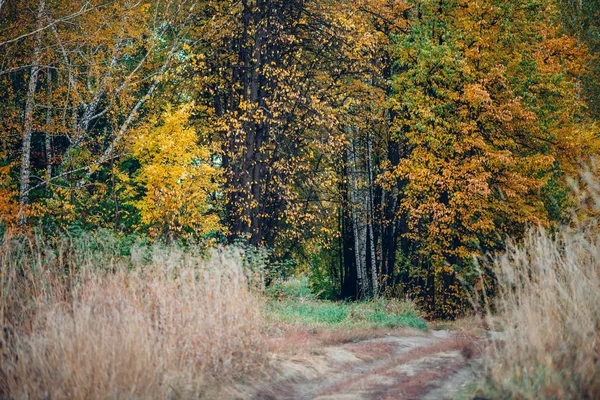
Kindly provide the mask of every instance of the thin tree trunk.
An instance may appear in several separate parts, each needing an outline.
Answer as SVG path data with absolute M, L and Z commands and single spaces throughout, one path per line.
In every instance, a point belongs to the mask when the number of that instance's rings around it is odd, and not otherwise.
M 342 232 L 342 235 L 339 235 L 338 241 L 339 263 L 339 277 L 340 287 L 343 295 L 344 289 L 344 283 L 347 277 L 346 277 L 344 265 L 344 245 L 343 234 L 344 230 L 343 225 L 344 227 L 343 218 L 343 209 L 341 206 L 338 210 L 338 218 L 339 232 Z
M 373 184 L 372 155 L 372 140 L 371 135 L 367 132 L 367 167 L 368 189 L 367 187 L 368 201 L 367 207 L 368 213 L 368 219 L 367 221 L 368 225 L 370 242 L 369 245 L 370 249 L 371 265 L 372 292 L 374 297 L 378 297 L 378 273 L 375 242 L 374 237 L 373 223 L 374 217 Z
M 356 259 L 354 251 L 355 245 L 353 231 L 353 226 L 351 210 L 349 186 L 350 186 L 349 177 L 350 162 L 349 158 L 350 152 L 347 147 L 342 154 L 343 164 L 342 173 L 345 179 L 340 180 L 340 191 L 343 200 L 340 207 L 341 241 L 341 246 L 344 275 L 344 279 L 342 283 L 342 297 L 346 299 L 351 298 L 358 299 L 357 270 L 355 261 Z
M 119 201 L 118 194 L 116 188 L 116 178 L 114 168 L 114 159 L 111 159 L 111 164 L 112 188 L 115 206 L 114 223 L 114 232 L 117 233 L 120 231 L 119 226 L 119 217 L 120 219 L 119 210 Z
M 51 82 L 51 70 L 49 67 L 47 70 L 47 77 L 49 96 L 48 106 L 46 116 L 46 124 L 45 143 L 46 165 L 46 183 L 49 183 L 52 177 L 52 161 L 53 157 L 52 148 L 52 139 L 51 135 L 52 125 L 52 110 L 50 106 L 50 101 L 52 97 Z
M 358 298 L 363 298 L 372 294 L 370 282 L 368 278 L 367 264 L 368 228 L 367 222 L 368 216 L 368 192 L 362 187 L 360 178 L 364 176 L 364 172 L 359 169 L 359 164 L 357 154 L 357 145 L 356 140 L 351 138 L 350 145 L 347 150 L 349 186 L 348 192 L 352 214 L 352 225 L 354 240 L 354 251 L 357 274 Z M 349 135 L 357 136 L 350 127 Z
M 359 252 L 360 264 L 362 271 L 364 291 L 365 296 L 369 296 L 372 294 L 370 289 L 370 283 L 368 279 L 367 260 L 367 237 L 368 233 L 367 218 L 367 207 L 365 207 L 367 203 L 367 193 L 364 188 L 359 188 L 361 183 L 359 179 L 355 179 L 356 187 L 356 203 L 354 204 L 361 206 L 357 212 L 357 219 L 358 241 L 359 245 L 358 248 Z M 354 161 L 356 167 L 357 164 L 356 148 L 353 154 L 355 158 Z M 358 176 L 362 175 L 357 173 L 357 169 L 355 166 L 355 172 Z
M 41 47 L 41 30 L 35 34 L 35 40 L 32 64 L 25 107 L 25 113 L 23 127 L 22 150 L 22 160 L 20 173 L 19 220 L 20 225 L 27 224 L 26 209 L 28 202 L 29 181 L 31 172 L 30 169 L 31 143 L 33 124 L 34 98 L 37 86 L 38 77 L 40 69 Z M 38 30 L 42 28 L 42 19 L 45 8 L 45 4 L 44 0 L 40 0 L 37 19 Z
M 388 274 L 388 265 L 385 254 L 384 250 L 385 232 L 385 226 L 386 222 L 385 215 L 386 200 L 387 191 L 384 189 L 381 190 L 380 209 L 380 220 L 378 225 L 379 229 L 379 238 L 380 266 L 380 273 L 382 277 L 383 286 L 386 287 L 391 283 L 387 281 Z
M 361 298 L 365 296 L 366 292 L 364 285 L 363 264 L 361 254 L 361 248 L 362 246 L 360 238 L 359 217 L 357 214 L 357 205 L 358 201 L 357 185 L 355 173 L 356 163 L 356 157 L 353 139 L 350 144 L 347 149 L 347 154 L 348 166 L 347 170 L 348 174 L 348 189 L 352 219 L 352 225 L 354 244 L 354 254 L 357 277 L 357 297 Z M 352 129 L 349 127 L 349 133 L 352 134 Z

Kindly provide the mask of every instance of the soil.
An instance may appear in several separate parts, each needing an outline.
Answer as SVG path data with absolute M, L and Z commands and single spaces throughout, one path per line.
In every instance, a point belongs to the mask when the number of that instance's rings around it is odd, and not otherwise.
M 346 400 L 381 399 L 411 399 L 420 400 L 451 399 L 467 385 L 475 380 L 481 367 L 479 358 L 483 342 L 467 335 L 445 331 L 433 331 L 428 333 L 396 334 L 321 348 L 278 360 L 276 377 L 258 387 L 251 397 L 257 399 L 291 399 Z

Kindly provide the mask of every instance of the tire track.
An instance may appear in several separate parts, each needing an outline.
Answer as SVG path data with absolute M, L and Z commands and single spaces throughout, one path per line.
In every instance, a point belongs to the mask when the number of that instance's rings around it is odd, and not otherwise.
M 473 358 L 478 356 L 480 347 L 473 338 L 441 331 L 426 335 L 388 336 L 335 346 L 325 347 L 316 354 L 296 357 L 282 362 L 280 377 L 274 383 L 258 388 L 255 399 L 284 400 L 291 399 L 310 400 L 417 399 L 428 400 L 450 398 L 446 396 L 456 392 L 475 378 L 472 365 Z

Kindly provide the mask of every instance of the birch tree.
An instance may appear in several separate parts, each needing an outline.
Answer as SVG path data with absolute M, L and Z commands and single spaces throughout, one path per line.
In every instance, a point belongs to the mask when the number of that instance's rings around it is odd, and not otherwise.
M 19 223 L 24 226 L 27 221 L 27 208 L 31 172 L 30 167 L 31 147 L 31 143 L 33 124 L 33 117 L 35 102 L 35 97 L 38 81 L 38 77 L 41 67 L 41 38 L 42 34 L 40 29 L 43 25 L 44 16 L 46 4 L 44 0 L 39 1 L 37 16 L 37 24 L 38 30 L 35 36 L 33 53 L 31 63 L 31 70 L 29 78 L 28 87 L 25 103 L 25 112 L 23 124 L 23 128 L 21 152 L 20 186 L 19 197 L 20 210 L 19 211 Z

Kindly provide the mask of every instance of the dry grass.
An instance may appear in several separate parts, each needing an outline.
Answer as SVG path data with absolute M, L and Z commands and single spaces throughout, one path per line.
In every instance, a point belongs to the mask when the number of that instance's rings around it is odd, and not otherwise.
M 495 330 L 497 324 L 490 324 L 488 316 L 483 317 L 479 314 L 472 313 L 474 314 L 464 316 L 455 320 L 435 320 L 429 322 L 429 328 L 432 330 L 446 330 L 463 335 L 469 336 L 475 338 L 485 338 L 487 330 Z
M 65 241 L 24 245 L 5 238 L 0 251 L 1 281 L 0 315 L 5 334 L 1 341 L 0 398 L 102 399 L 113 398 L 193 398 L 204 397 L 220 383 L 245 376 L 261 367 L 266 355 L 266 346 L 260 334 L 261 324 L 260 307 L 250 292 L 237 255 L 224 251 L 214 251 L 209 261 L 174 247 L 139 250 L 129 257 L 94 257 L 99 252 L 74 249 L 78 245 Z
M 331 328 L 327 327 L 304 327 L 297 325 L 290 325 L 278 324 L 273 328 L 277 333 L 271 331 L 270 336 L 267 340 L 270 352 L 276 355 L 287 356 L 313 352 L 324 347 L 340 345 L 353 342 L 358 342 L 369 339 L 391 335 L 404 336 L 411 336 L 426 335 L 422 330 L 402 328 L 398 329 L 383 328 L 361 327 L 342 328 L 338 327 Z
M 531 231 L 521 244 L 511 244 L 506 253 L 496 261 L 500 287 L 499 306 L 503 313 L 505 341 L 487 362 L 487 370 L 492 397 L 516 399 L 600 399 L 600 237 L 596 218 L 588 218 L 582 221 L 579 216 L 579 221 L 552 234 L 540 229 Z M 577 214 L 597 215 L 600 204 L 599 181 L 593 177 L 598 175 L 589 171 L 582 176 L 584 190 L 579 192 L 584 213 Z

